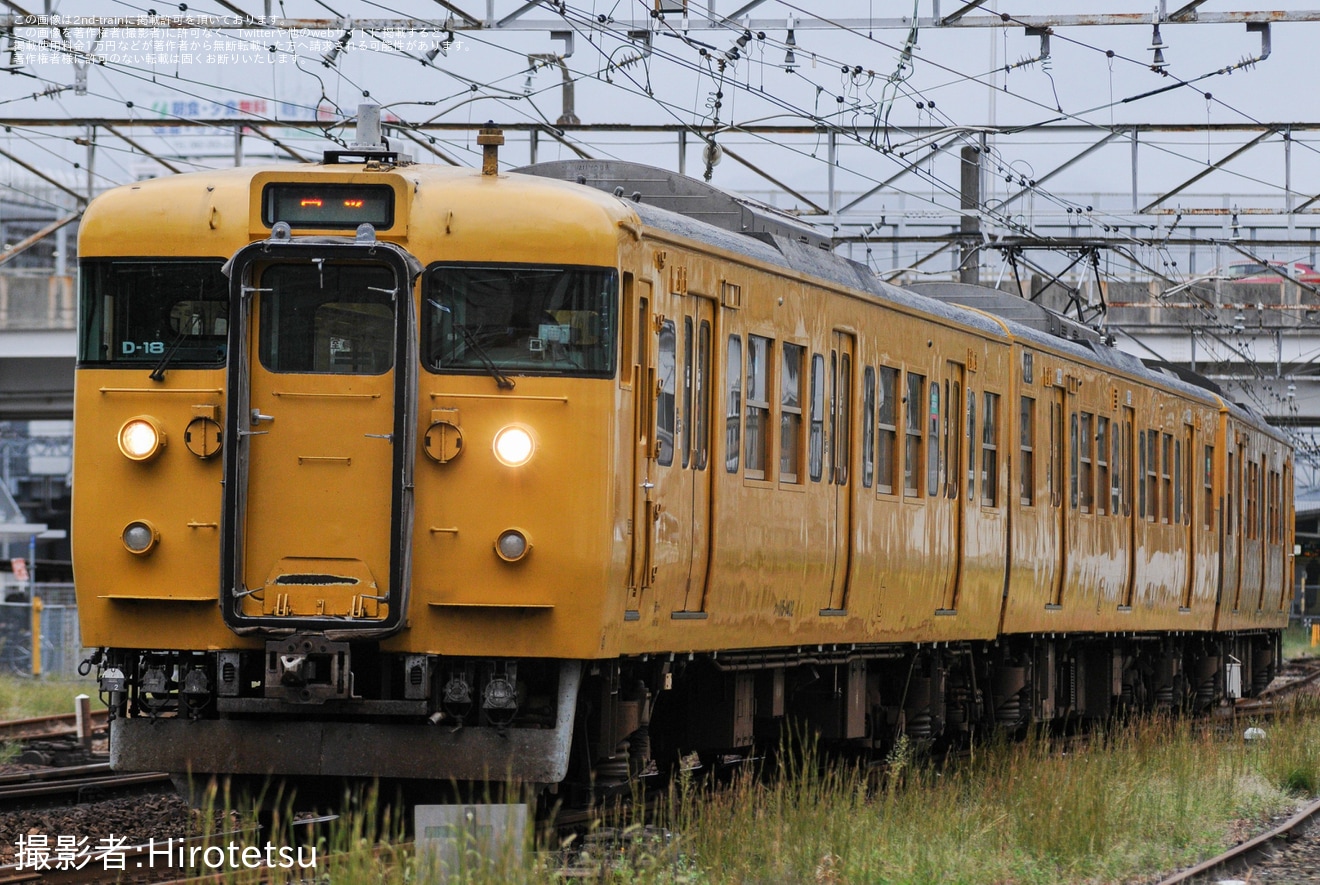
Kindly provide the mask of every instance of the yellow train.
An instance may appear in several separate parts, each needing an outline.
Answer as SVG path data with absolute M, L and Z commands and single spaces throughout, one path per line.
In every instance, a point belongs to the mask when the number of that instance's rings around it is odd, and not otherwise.
M 829 742 L 882 750 L 899 737 L 951 741 L 972 730 L 1156 708 L 1204 708 L 1259 691 L 1275 673 L 1292 569 L 1292 452 L 1284 437 L 1198 380 L 1151 368 L 1020 299 L 949 283 L 920 293 L 884 284 L 795 220 L 672 174 L 624 163 L 568 162 L 497 174 L 498 130 L 483 130 L 484 170 L 419 166 L 373 142 L 326 154 L 323 164 L 199 172 L 116 188 L 93 201 L 82 220 L 73 539 L 81 624 L 112 712 L 112 762 L 117 768 L 247 776 L 348 776 L 583 785 L 620 783 L 688 752 L 725 753 L 803 720 Z

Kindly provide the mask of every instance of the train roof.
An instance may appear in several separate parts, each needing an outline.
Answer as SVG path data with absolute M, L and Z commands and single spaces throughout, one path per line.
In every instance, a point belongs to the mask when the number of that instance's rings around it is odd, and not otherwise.
M 1197 374 L 1166 365 L 1152 365 L 1107 343 L 1098 332 L 1017 295 L 991 288 L 952 282 L 919 283 L 902 288 L 883 282 L 866 266 L 832 252 L 833 241 L 779 209 L 666 170 L 626 161 L 564 160 L 523 167 L 517 173 L 562 180 L 610 192 L 626 200 L 642 222 L 648 226 L 774 266 L 778 266 L 867 293 L 885 302 L 902 306 L 1001 339 L 1008 337 L 1043 350 L 1052 350 L 1121 374 L 1143 379 L 1209 405 L 1224 406 L 1240 420 L 1278 437 L 1279 433 L 1246 405 L 1231 402 L 1218 386 Z

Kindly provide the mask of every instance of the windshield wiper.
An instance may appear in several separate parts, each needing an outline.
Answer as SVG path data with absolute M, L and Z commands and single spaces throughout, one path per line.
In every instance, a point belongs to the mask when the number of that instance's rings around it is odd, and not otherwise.
M 464 340 L 477 356 L 500 389 L 511 390 L 515 388 L 515 382 L 502 372 L 466 324 L 452 323 L 455 328 L 459 329 L 463 336 Z M 452 322 L 453 314 L 449 308 L 432 298 L 427 298 L 427 302 L 439 311 L 450 314 Z M 437 368 L 441 367 L 437 360 Z
M 201 322 L 201 316 L 193 315 L 186 324 L 182 324 L 178 333 L 169 347 L 155 366 L 149 375 L 150 379 L 158 382 L 164 380 L 165 370 L 184 341 L 190 335 L 199 333 L 198 328 Z
M 511 390 L 515 388 L 515 382 L 504 374 L 477 339 L 474 333 L 465 324 L 455 324 L 462 332 L 464 340 L 477 356 L 500 389 Z

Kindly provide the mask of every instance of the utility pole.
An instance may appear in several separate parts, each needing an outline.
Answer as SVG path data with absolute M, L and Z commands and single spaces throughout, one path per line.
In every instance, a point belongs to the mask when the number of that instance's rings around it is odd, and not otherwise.
M 981 184 L 981 149 L 977 146 L 966 146 L 961 149 L 961 210 L 959 264 L 959 282 L 979 285 L 979 247 L 981 243 L 981 230 L 979 217 Z

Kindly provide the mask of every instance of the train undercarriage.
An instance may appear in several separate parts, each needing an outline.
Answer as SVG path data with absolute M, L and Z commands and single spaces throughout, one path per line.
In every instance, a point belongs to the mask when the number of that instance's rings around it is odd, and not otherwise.
M 299 778 L 368 778 L 481 783 L 517 783 L 587 801 L 688 760 L 741 754 L 776 743 L 790 726 L 810 734 L 825 748 L 884 756 L 902 739 L 921 747 L 958 746 L 976 734 L 1158 711 L 1196 713 L 1261 693 L 1282 664 L 1278 631 L 1231 633 L 1140 634 L 1014 637 L 988 642 L 881 646 L 835 645 L 711 653 L 659 654 L 600 661 L 463 659 L 388 653 L 305 633 L 269 642 L 265 652 L 140 652 L 112 649 L 99 656 L 100 683 L 112 713 L 112 762 L 117 769 Z

